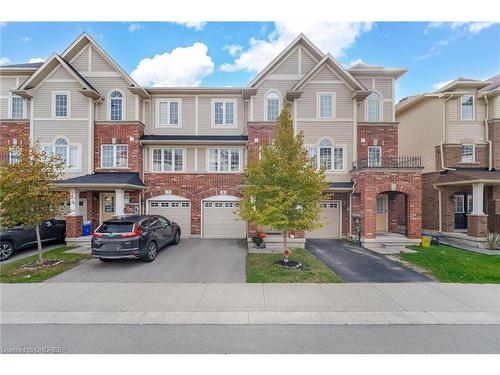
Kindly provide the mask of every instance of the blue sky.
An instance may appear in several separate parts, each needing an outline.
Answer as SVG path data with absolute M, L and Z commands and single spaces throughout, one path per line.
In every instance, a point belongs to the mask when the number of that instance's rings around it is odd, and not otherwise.
M 34 58 L 46 58 L 53 52 L 61 53 L 82 31 L 88 31 L 116 61 L 140 83 L 148 86 L 159 85 L 243 86 L 292 39 L 302 31 L 325 52 L 330 52 L 347 68 L 353 62 L 361 60 L 367 63 L 406 68 L 410 71 L 400 79 L 397 86 L 397 98 L 417 93 L 435 90 L 436 85 L 460 76 L 484 79 L 500 73 L 500 25 L 483 22 L 467 23 L 423 23 L 409 22 L 397 23 L 381 22 L 373 23 L 301 22 L 220 22 L 178 24 L 166 22 L 98 22 L 80 23 L 47 22 L 21 23 L 0 23 L 0 61 L 14 63 L 26 62 Z

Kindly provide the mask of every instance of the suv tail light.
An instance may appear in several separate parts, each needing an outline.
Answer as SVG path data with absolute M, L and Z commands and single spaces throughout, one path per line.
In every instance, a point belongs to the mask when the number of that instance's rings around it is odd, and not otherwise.
M 93 236 L 95 238 L 101 238 L 105 235 L 102 233 L 98 233 L 98 231 L 100 227 L 100 226 L 94 231 Z
M 129 238 L 138 237 L 141 233 L 142 235 L 142 231 L 138 229 L 137 223 L 134 223 L 133 225 L 132 232 L 126 233 L 122 233 L 121 236 L 123 238 Z

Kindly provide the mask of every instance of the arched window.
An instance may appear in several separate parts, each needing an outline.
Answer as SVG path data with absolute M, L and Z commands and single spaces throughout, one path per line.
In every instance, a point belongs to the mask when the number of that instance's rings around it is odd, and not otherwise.
M 380 121 L 380 98 L 378 94 L 374 93 L 373 93 L 368 96 L 367 101 L 367 121 L 371 121 L 375 122 Z
M 123 117 L 123 95 L 120 91 L 116 90 L 111 93 L 110 98 L 110 120 L 113 121 L 121 121 Z
M 266 96 L 266 120 L 269 121 L 276 121 L 279 115 L 280 111 L 280 101 L 281 103 L 280 97 L 278 93 L 274 91 L 270 91 Z
M 44 146 L 44 150 L 47 154 L 51 155 L 55 155 L 60 157 L 64 164 L 65 169 L 70 171 L 73 170 L 80 170 L 79 150 L 79 146 L 70 144 L 68 142 L 65 138 L 59 138 L 55 140 L 54 144 L 49 144 Z
M 333 172 L 336 171 L 342 171 L 345 169 L 344 164 L 344 146 L 336 145 L 329 139 L 324 138 L 320 140 L 316 146 L 310 147 L 307 148 L 311 164 L 318 169 L 322 167 L 327 171 Z

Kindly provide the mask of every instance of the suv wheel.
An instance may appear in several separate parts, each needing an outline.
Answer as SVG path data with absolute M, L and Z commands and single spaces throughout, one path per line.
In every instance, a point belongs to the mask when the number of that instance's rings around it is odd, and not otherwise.
M 12 255 L 14 251 L 14 246 L 11 242 L 7 241 L 1 241 L 0 244 L 0 261 L 4 261 L 10 258 Z
M 175 233 L 173 243 L 174 244 L 176 245 L 177 244 L 180 242 L 180 236 L 181 238 L 180 232 L 178 229 Z
M 146 262 L 152 262 L 156 258 L 157 252 L 158 251 L 157 244 L 154 242 L 150 242 L 147 247 L 146 253 L 144 256 L 143 260 Z

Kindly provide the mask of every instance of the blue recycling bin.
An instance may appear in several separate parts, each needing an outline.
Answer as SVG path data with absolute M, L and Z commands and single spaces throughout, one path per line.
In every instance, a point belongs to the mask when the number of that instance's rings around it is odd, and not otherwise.
M 91 233 L 91 221 L 85 221 L 83 224 L 83 228 L 82 233 L 83 231 L 83 236 L 89 236 Z

